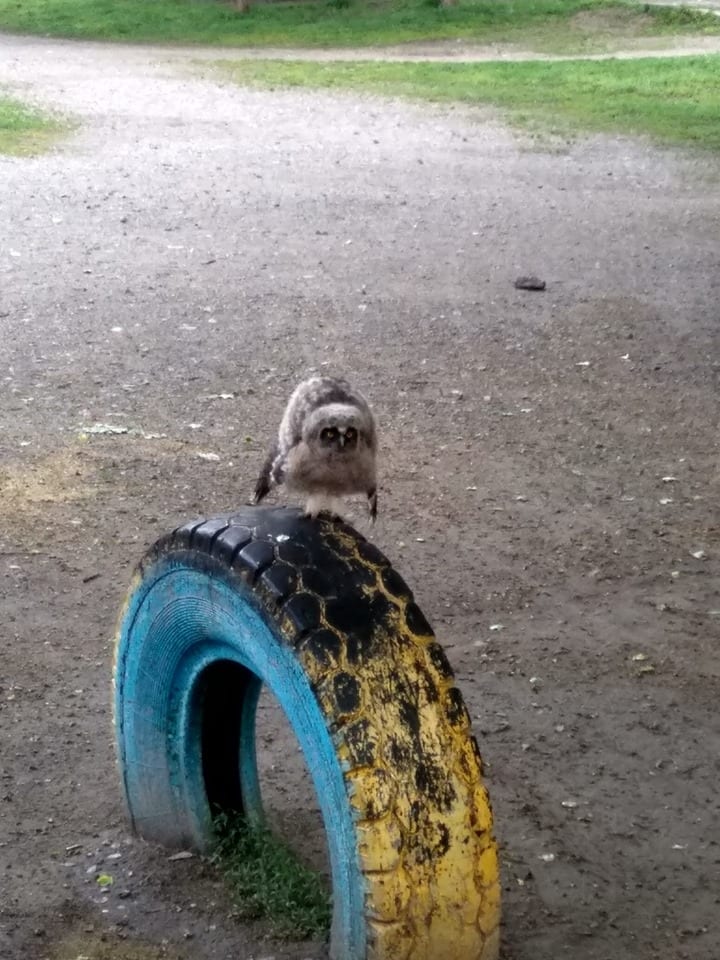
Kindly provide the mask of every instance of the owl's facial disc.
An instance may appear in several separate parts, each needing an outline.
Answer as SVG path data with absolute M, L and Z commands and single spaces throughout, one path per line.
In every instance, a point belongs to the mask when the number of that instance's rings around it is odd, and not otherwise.
M 337 426 L 326 427 L 321 430 L 319 437 L 321 443 L 324 447 L 333 448 L 341 451 L 345 449 L 351 450 L 357 446 L 358 437 L 357 428 L 350 426 L 341 425 Z

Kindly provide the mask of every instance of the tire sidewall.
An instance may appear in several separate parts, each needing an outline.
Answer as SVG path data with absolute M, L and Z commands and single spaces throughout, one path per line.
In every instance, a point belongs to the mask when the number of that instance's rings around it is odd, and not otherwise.
M 118 759 L 126 807 L 136 832 L 159 841 L 204 848 L 211 833 L 212 817 L 203 779 L 200 739 L 201 718 L 197 692 L 204 669 L 223 660 L 242 665 L 267 685 L 281 706 L 302 749 L 314 786 L 324 823 L 333 882 L 333 918 L 331 955 L 352 960 L 365 956 L 364 883 L 359 862 L 353 816 L 335 746 L 309 680 L 292 649 L 246 583 L 211 558 L 188 551 L 165 556 L 146 568 L 131 590 L 119 626 L 114 668 L 114 714 Z

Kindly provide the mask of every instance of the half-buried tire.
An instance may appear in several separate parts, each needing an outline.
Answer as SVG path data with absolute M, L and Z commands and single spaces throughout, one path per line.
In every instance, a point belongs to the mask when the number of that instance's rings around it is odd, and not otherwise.
M 253 822 L 263 817 L 255 757 L 254 712 L 262 683 L 267 684 L 288 718 L 301 747 L 314 784 L 326 831 L 333 887 L 332 957 L 338 960 L 495 960 L 498 954 L 499 888 L 497 855 L 488 796 L 481 779 L 481 760 L 464 703 L 445 655 L 405 583 L 376 548 L 344 522 L 327 518 L 312 520 L 291 509 L 245 508 L 236 514 L 189 523 L 157 542 L 140 564 L 121 617 L 114 674 L 117 750 L 127 808 L 136 833 L 172 847 L 207 848 L 212 838 L 212 809 L 240 810 Z

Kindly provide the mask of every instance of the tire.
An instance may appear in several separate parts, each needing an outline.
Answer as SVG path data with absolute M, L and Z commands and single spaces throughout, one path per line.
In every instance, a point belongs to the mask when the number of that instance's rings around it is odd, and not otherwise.
M 258 507 L 182 526 L 156 544 L 139 565 L 120 619 L 114 672 L 116 742 L 124 795 L 132 827 L 141 836 L 170 846 L 206 849 L 211 839 L 212 808 L 237 809 L 256 822 L 263 816 L 255 757 L 254 716 L 261 683 L 269 685 L 294 730 L 311 773 L 326 830 L 333 889 L 331 956 L 337 960 L 496 960 L 499 940 L 499 877 L 491 811 L 469 717 L 445 655 L 402 578 L 376 548 L 344 522 L 324 517 L 311 521 L 296 510 Z

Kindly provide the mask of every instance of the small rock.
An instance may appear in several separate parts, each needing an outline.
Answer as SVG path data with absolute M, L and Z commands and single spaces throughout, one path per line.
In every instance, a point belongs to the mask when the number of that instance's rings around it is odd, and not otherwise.
M 186 850 L 184 851 L 180 851 L 168 857 L 168 861 L 178 861 L 193 858 L 195 853 Z
M 546 282 L 535 276 L 518 276 L 514 282 L 514 285 L 516 289 L 535 291 L 544 291 L 546 288 Z

